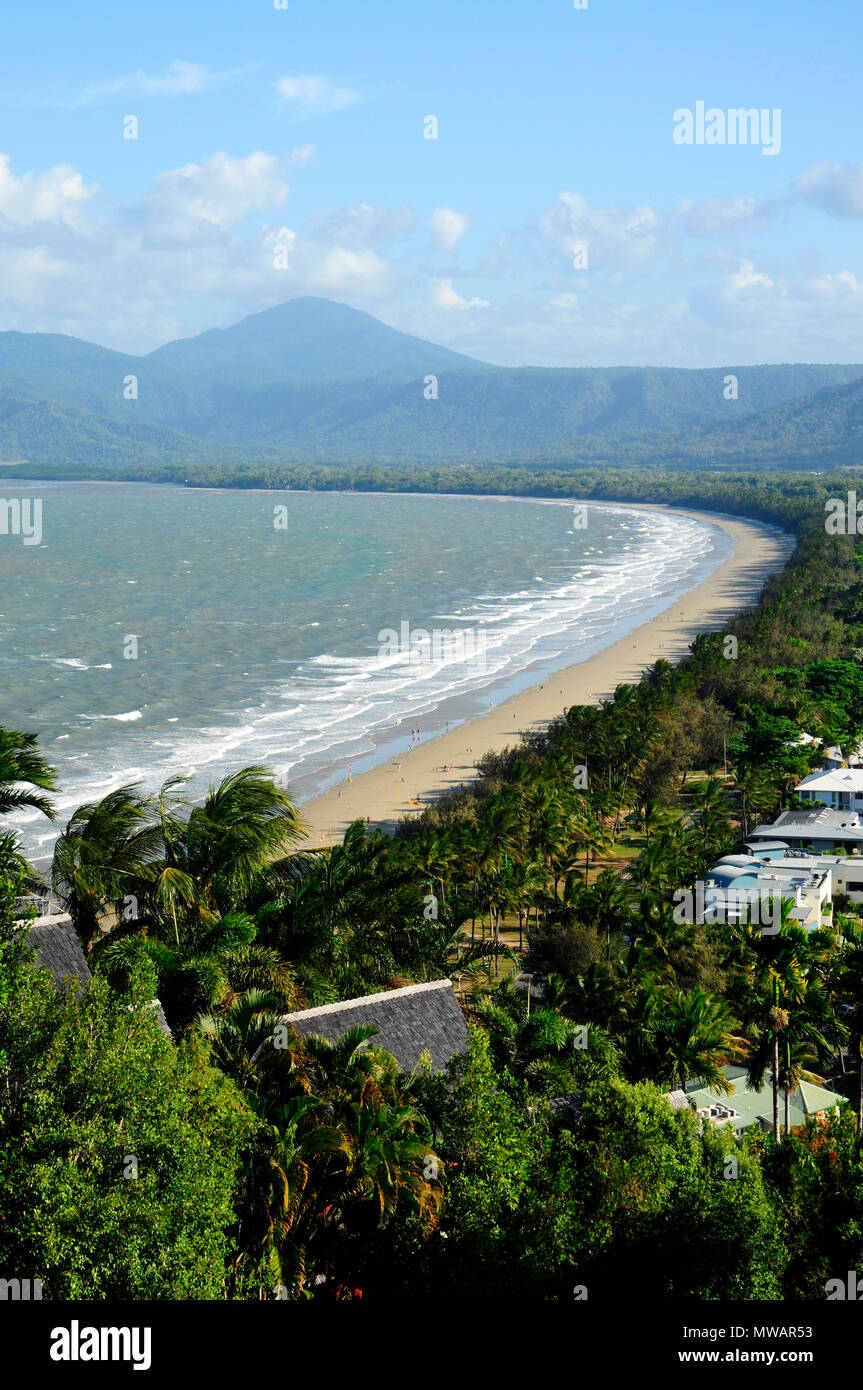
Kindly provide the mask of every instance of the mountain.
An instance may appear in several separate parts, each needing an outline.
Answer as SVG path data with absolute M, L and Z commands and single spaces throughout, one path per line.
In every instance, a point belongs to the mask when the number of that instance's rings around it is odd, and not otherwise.
M 170 343 L 150 353 L 147 362 L 188 373 L 211 374 L 245 382 L 323 379 L 334 381 L 366 377 L 405 377 L 481 367 L 474 359 L 387 327 L 367 313 L 321 298 L 303 297 L 249 316 L 230 328 L 209 330 L 195 337 Z
M 36 390 L 4 373 L 0 373 L 0 460 L 23 461 L 37 465 L 70 464 L 101 468 L 154 467 L 162 463 L 211 458 L 200 442 L 171 430 L 134 420 L 120 422 L 43 397 Z
M 577 368 L 494 367 L 389 328 L 369 315 L 323 299 L 303 297 L 137 358 L 62 335 L 0 332 L 0 459 L 27 459 L 32 464 L 135 469 L 184 460 L 359 462 L 617 462 L 622 464 L 733 462 L 750 459 L 756 464 L 850 458 L 862 440 L 863 366 L 790 364 L 700 369 L 643 367 Z M 427 399 L 427 377 L 436 377 L 437 396 Z M 729 376 L 736 381 L 736 398 L 727 400 Z M 125 389 L 133 376 L 137 394 Z
M 706 458 L 729 463 L 749 458 L 793 464 L 802 461 L 840 464 L 859 463 L 863 458 L 863 380 L 858 379 L 842 385 L 823 388 L 777 407 L 756 412 L 732 427 L 728 425 L 698 430 L 685 440 L 688 449 L 697 448 Z
M 771 409 L 778 414 L 823 383 L 860 376 L 858 367 L 761 366 L 695 370 L 656 368 L 573 369 L 489 368 L 439 375 L 437 399 L 426 399 L 421 376 L 407 382 L 377 379 L 348 383 L 273 383 L 258 389 L 229 386 L 220 392 L 205 425 L 206 437 L 216 443 L 252 444 L 317 460 L 371 461 L 502 460 L 521 458 L 592 459 L 628 451 L 640 452 L 647 462 L 652 450 L 689 449 L 693 439 L 701 453 L 710 452 L 711 429 L 716 435 L 713 451 L 747 419 Z M 724 383 L 730 373 L 738 378 L 738 399 L 725 400 Z

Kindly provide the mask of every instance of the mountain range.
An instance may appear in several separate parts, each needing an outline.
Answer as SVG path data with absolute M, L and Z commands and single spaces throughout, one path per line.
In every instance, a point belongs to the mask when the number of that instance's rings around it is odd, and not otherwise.
M 696 369 L 657 367 L 570 368 L 496 367 L 388 327 L 368 314 L 321 298 L 299 298 L 249 316 L 236 325 L 167 344 L 142 357 L 124 354 L 64 335 L 0 332 L 0 460 L 19 462 L 21 472 L 61 466 L 101 471 L 147 469 L 166 463 L 251 461 L 385 463 L 592 462 L 785 466 L 856 462 L 863 439 L 863 365 L 792 364 Z

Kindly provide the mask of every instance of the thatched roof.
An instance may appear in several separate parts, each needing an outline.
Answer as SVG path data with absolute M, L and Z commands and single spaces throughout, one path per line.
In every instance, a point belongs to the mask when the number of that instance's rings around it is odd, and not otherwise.
M 335 1043 L 351 1026 L 372 1023 L 381 1031 L 369 1041 L 393 1054 L 403 1070 L 410 1071 L 415 1067 L 422 1052 L 427 1049 L 431 1056 L 435 1071 L 442 1070 L 453 1056 L 466 1051 L 468 1040 L 465 1021 L 450 980 L 440 980 L 340 1002 L 288 1015 L 286 1021 L 302 1036 L 318 1034 Z
M 67 977 L 79 977 L 82 989 L 92 975 L 70 915 L 66 913 L 33 920 L 29 925 L 29 940 L 36 949 L 38 964 L 51 970 L 58 988 Z
M 35 919 L 27 924 L 29 928 L 29 940 L 36 950 L 37 965 L 51 970 L 58 990 L 67 978 L 79 977 L 78 994 L 91 978 L 91 971 L 69 914 L 59 914 Z M 163 1011 L 159 1005 L 156 1017 L 160 1028 L 167 1037 L 173 1038 Z

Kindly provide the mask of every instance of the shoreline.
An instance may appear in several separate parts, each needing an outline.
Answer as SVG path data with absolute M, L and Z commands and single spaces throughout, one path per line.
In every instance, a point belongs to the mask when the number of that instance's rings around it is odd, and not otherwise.
M 615 503 L 608 499 L 608 505 L 689 517 L 719 527 L 731 536 L 735 549 L 707 577 L 655 617 L 595 654 L 549 675 L 543 681 L 501 701 L 489 710 L 383 761 L 301 804 L 301 813 L 311 829 L 302 846 L 310 849 L 339 842 L 348 826 L 358 818 L 368 819 L 369 826 L 391 832 L 399 820 L 420 812 L 460 785 L 468 785 L 476 779 L 476 762 L 489 752 L 512 746 L 524 733 L 539 730 L 574 704 L 594 704 L 611 695 L 618 684 L 638 682 L 645 669 L 661 658 L 673 662 L 685 656 L 699 632 L 715 630 L 757 601 L 769 577 L 783 568 L 797 542 L 776 527 L 722 514 L 656 504 Z

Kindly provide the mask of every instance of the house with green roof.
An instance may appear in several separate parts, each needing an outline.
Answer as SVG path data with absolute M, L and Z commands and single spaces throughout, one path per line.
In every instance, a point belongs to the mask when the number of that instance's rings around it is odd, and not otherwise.
M 772 1083 L 769 1073 L 765 1073 L 765 1083 L 759 1091 L 747 1085 L 745 1067 L 730 1065 L 721 1069 L 733 1088 L 731 1093 L 723 1095 L 702 1086 L 699 1079 L 686 1084 L 685 1093 L 688 1104 L 695 1109 L 704 1122 L 715 1125 L 730 1124 L 738 1138 L 754 1125 L 766 1132 L 772 1131 L 773 1117 Z M 809 1118 L 820 1119 L 842 1102 L 841 1095 L 810 1082 L 801 1081 L 796 1091 L 791 1095 L 789 1108 L 791 1128 L 803 1127 Z M 780 1116 L 784 1119 L 784 1092 L 780 1091 Z

